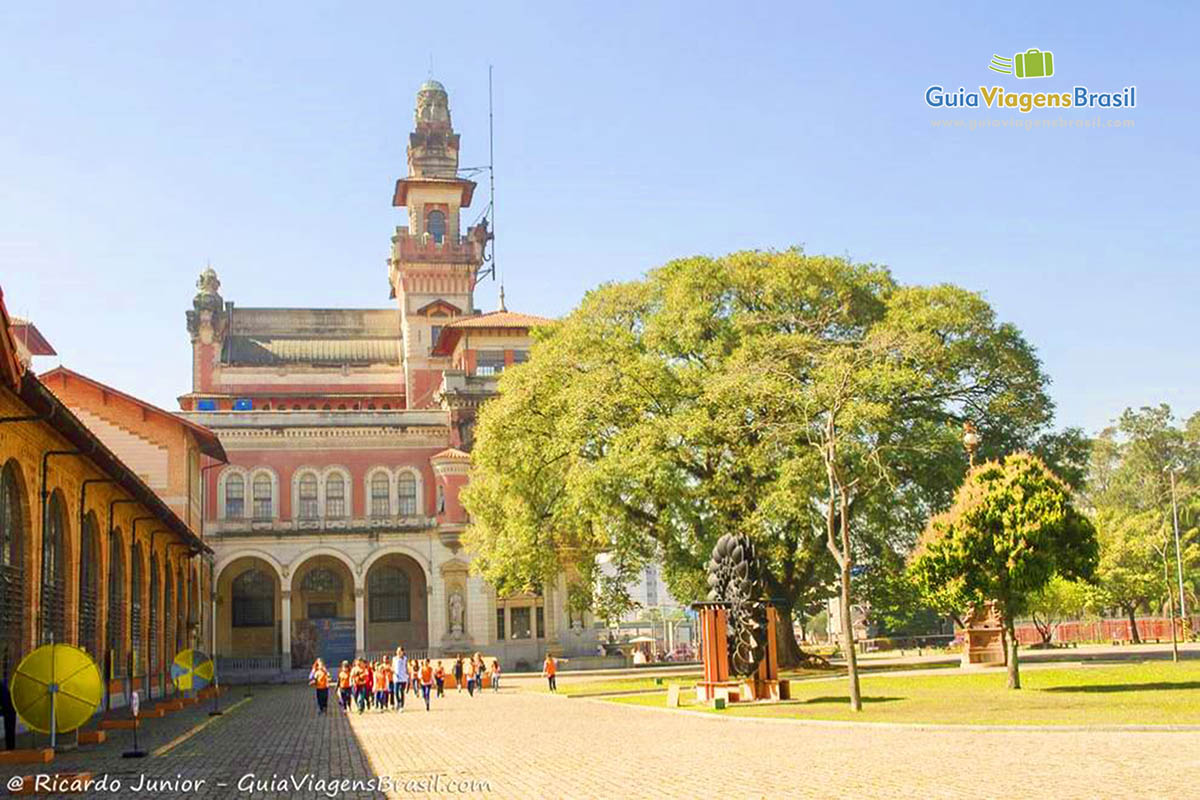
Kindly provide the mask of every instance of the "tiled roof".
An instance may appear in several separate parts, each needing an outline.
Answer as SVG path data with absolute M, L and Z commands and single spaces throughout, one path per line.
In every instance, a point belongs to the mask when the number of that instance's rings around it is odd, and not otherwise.
M 551 319 L 525 313 L 506 311 L 495 311 L 477 315 L 459 318 L 447 324 L 445 328 L 528 328 L 551 323 Z
M 448 448 L 439 452 L 431 457 L 431 461 L 443 460 L 460 461 L 470 461 L 470 454 L 456 448 Z
M 59 366 L 41 375 L 40 379 L 45 386 L 53 392 L 53 383 L 65 383 L 70 380 L 78 380 L 102 391 L 136 405 L 145 411 L 159 415 L 179 424 L 193 433 L 199 442 L 201 451 L 215 460 L 227 464 L 228 458 L 216 434 L 208 428 L 197 424 L 179 415 L 165 410 L 145 401 L 62 366 Z

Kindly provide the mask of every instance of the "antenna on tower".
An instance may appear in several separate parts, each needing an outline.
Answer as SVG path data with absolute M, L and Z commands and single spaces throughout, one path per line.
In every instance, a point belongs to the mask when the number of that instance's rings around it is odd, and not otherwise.
M 492 262 L 492 276 L 494 281 L 496 275 L 495 252 L 495 192 L 494 169 L 494 137 L 492 75 L 493 67 L 489 63 L 489 191 L 490 195 L 489 202 L 489 207 L 491 214 Z
M 481 226 L 483 234 L 482 244 L 485 251 L 482 262 L 475 275 L 476 281 L 489 275 L 496 281 L 495 246 L 495 190 L 494 167 L 494 126 L 492 65 L 489 65 L 488 75 L 489 123 L 489 160 L 486 167 L 474 167 L 459 171 L 465 175 L 474 175 L 486 168 L 489 178 L 489 205 L 480 213 Z M 486 252 L 489 241 L 491 245 L 490 253 Z M 479 229 L 478 225 L 473 231 Z

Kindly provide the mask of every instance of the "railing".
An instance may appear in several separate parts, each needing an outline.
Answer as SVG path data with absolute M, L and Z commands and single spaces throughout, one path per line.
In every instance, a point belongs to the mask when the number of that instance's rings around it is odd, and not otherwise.
M 215 658 L 217 677 L 218 681 L 224 683 L 234 683 L 258 680 L 267 680 L 276 678 L 283 673 L 283 657 L 277 654 L 268 656 L 232 657 L 220 657 Z

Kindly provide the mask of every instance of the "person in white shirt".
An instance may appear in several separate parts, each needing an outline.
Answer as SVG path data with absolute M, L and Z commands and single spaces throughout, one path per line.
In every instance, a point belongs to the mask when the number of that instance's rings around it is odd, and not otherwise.
M 409 668 L 408 659 L 405 654 L 402 646 L 398 646 L 392 660 L 393 686 L 393 696 L 397 705 L 396 712 L 402 712 L 404 708 L 405 698 L 409 676 Z

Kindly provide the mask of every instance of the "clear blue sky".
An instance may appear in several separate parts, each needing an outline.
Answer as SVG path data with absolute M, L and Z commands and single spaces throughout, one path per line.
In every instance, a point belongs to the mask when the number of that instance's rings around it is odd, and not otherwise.
M 184 325 L 198 271 L 211 259 L 226 298 L 247 306 L 388 306 L 385 257 L 400 211 L 389 206 L 394 179 L 403 173 L 415 90 L 430 71 L 447 86 L 466 166 L 487 161 L 487 65 L 495 65 L 498 254 L 511 308 L 561 315 L 599 282 L 632 278 L 674 256 L 793 245 L 888 264 L 902 282 L 954 282 L 981 292 L 1036 345 L 1053 380 L 1060 422 L 1098 429 L 1127 406 L 1167 401 L 1182 415 L 1200 408 L 1194 324 L 1200 289 L 1197 9 L 1191 4 L 948 3 L 922 11 L 894 2 L 845 9 L 798 3 L 563 4 L 295 3 L 60 3 L 8 3 L 0 13 L 0 279 L 12 312 L 33 317 L 69 366 L 170 408 L 190 386 L 190 348 Z M 996 84 L 1015 90 L 1138 87 L 1138 109 L 1069 116 L 1133 119 L 1132 130 L 937 130 L 935 118 L 1017 118 L 1015 112 L 940 113 L 925 107 L 924 90 L 934 82 L 952 88 Z M 986 70 L 991 54 L 1009 55 L 1033 47 L 1054 51 L 1056 77 L 1024 82 Z M 479 291 L 478 306 L 494 308 L 494 283 Z

